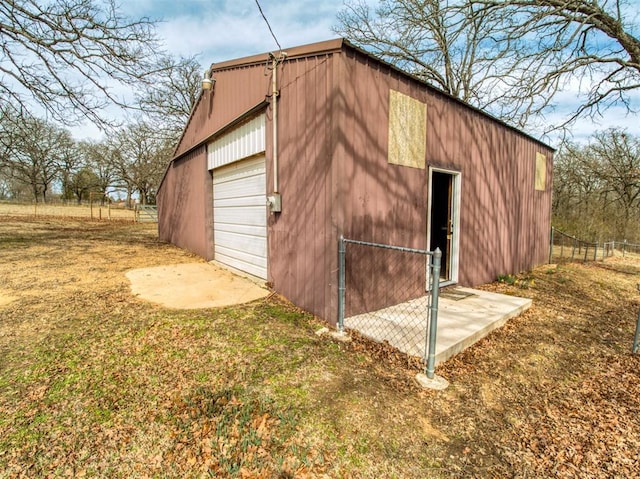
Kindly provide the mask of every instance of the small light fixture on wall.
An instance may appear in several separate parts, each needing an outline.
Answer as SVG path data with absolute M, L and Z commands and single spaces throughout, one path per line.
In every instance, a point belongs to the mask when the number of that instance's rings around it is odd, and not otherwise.
M 211 76 L 211 70 L 210 68 L 205 71 L 203 80 L 202 81 L 202 88 L 204 91 L 208 91 L 212 90 L 216 80 Z

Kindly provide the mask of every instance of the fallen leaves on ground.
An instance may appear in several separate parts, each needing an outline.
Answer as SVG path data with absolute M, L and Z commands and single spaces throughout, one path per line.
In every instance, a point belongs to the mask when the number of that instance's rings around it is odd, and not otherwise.
M 617 257 L 599 263 L 547 265 L 482 288 L 533 299 L 533 308 L 439 367 L 437 372 L 450 381 L 447 391 L 421 390 L 412 378 L 422 365 L 391 347 L 355 335 L 352 343 L 341 343 L 313 334 L 322 323 L 277 296 L 233 308 L 173 311 L 133 298 L 124 273 L 133 268 L 202 260 L 175 247 L 158 242 L 153 226 L 64 220 L 35 220 L 1 217 L 0 226 L 0 346 L 0 477 L 219 477 L 250 478 L 383 477 L 592 478 L 635 477 L 640 467 L 640 356 L 630 352 L 639 307 L 640 260 Z

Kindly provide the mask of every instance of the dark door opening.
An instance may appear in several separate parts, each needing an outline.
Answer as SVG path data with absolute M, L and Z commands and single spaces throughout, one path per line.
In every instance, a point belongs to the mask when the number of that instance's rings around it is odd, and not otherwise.
M 432 173 L 431 190 L 430 233 L 430 251 L 440 247 L 442 254 L 440 279 L 447 280 L 451 279 L 451 252 L 453 233 L 452 201 L 453 191 L 453 175 L 442 172 L 435 171 Z

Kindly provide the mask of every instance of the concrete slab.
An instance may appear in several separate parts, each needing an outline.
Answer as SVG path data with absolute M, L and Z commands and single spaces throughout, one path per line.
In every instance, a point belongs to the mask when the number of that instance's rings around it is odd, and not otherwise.
M 452 290 L 444 290 L 439 299 L 438 328 L 436 339 L 436 364 L 443 362 L 481 339 L 510 319 L 521 314 L 533 304 L 530 299 L 522 298 L 467 288 L 457 287 Z M 372 312 L 345 318 L 345 327 L 356 330 L 368 337 L 379 342 L 386 341 L 403 352 L 415 356 L 423 357 L 425 353 L 425 342 L 428 332 L 428 318 L 427 313 L 428 301 L 427 296 Z
M 132 293 L 143 299 L 174 309 L 194 309 L 220 307 L 245 303 L 267 296 L 271 292 L 256 281 L 235 274 L 225 269 L 210 263 L 188 263 L 137 269 L 129 271 L 126 275 L 130 282 Z
M 507 322 L 511 318 L 518 316 L 531 307 L 532 303 L 531 299 L 506 295 L 490 292 L 459 287 L 455 289 L 472 294 L 462 300 L 452 300 L 445 297 L 439 300 L 438 328 L 436 352 L 436 364 L 444 361 L 467 348 Z

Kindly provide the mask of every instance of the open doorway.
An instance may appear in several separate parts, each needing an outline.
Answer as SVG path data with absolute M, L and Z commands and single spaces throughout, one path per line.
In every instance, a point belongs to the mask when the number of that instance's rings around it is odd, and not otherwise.
M 459 223 L 460 173 L 451 171 L 429 168 L 429 197 L 427 238 L 430 251 L 440 247 L 442 253 L 441 272 L 440 276 L 442 284 L 449 284 L 457 282 L 458 271 Z

